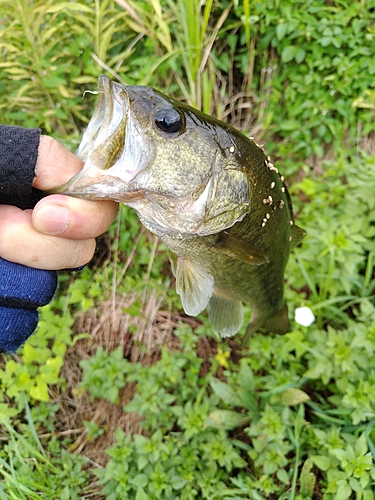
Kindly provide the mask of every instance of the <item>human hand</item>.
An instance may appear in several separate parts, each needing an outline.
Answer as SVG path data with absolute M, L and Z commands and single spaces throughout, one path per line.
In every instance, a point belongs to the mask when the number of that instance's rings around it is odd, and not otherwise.
M 50 195 L 38 202 L 33 210 L 21 210 L 17 207 L 6 205 L 0 205 L 0 256 L 4 259 L 22 264 L 29 267 L 52 270 L 78 267 L 85 264 L 91 259 L 95 249 L 95 237 L 103 233 L 113 221 L 117 212 L 118 204 L 110 201 L 99 201 L 93 202 L 60 195 Z M 57 141 L 48 136 L 41 136 L 33 186 L 40 190 L 48 190 L 66 182 L 82 168 L 83 162 L 65 148 Z

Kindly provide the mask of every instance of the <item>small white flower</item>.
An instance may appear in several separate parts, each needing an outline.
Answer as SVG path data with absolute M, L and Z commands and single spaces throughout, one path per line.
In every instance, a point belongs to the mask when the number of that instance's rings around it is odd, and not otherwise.
M 307 327 L 311 325 L 315 320 L 315 318 L 314 314 L 310 308 L 306 306 L 302 307 L 299 307 L 295 309 L 295 321 L 299 324 Z

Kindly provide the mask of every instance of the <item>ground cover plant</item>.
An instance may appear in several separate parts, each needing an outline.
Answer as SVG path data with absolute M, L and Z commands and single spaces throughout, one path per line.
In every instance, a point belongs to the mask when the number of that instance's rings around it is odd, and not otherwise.
M 280 170 L 288 174 L 296 213 L 308 235 L 288 262 L 286 290 L 292 331 L 283 336 L 254 335 L 246 348 L 240 346 L 241 335 L 221 342 L 213 336 L 204 312 L 197 319 L 184 316 L 167 262 L 166 249 L 141 227 L 134 213 L 123 206 L 115 223 L 99 243 L 94 261 L 79 273 L 60 273 L 60 289 L 54 301 L 42 310 L 38 331 L 15 356 L 0 355 L 0 497 L 6 499 L 266 499 L 374 499 L 375 486 L 375 272 L 375 243 L 374 58 L 374 7 L 364 1 L 245 1 L 185 0 L 115 1 L 0 0 L 0 103 L 3 123 L 39 127 L 74 149 L 93 110 L 95 95 L 83 91 L 95 89 L 97 77 L 103 72 L 127 84 L 150 84 L 234 124 L 266 147 Z M 309 328 L 293 322 L 295 308 L 309 305 L 317 319 Z

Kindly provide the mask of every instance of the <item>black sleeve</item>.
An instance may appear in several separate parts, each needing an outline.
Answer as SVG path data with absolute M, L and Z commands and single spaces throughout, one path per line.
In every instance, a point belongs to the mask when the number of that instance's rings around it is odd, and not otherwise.
M 38 154 L 38 150 L 41 132 L 40 129 L 30 129 L 12 126 L 0 126 L 0 204 L 14 205 L 22 209 L 33 208 L 37 202 L 45 196 L 42 192 L 32 187 L 32 183 L 35 176 L 35 170 Z

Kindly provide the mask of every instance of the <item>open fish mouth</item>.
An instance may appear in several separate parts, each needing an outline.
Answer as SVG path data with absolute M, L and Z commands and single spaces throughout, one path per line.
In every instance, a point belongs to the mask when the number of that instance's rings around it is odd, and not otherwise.
M 104 75 L 98 78 L 99 98 L 92 117 L 83 135 L 82 140 L 75 154 L 85 162 L 84 167 L 66 183 L 50 191 L 49 194 L 59 193 L 89 199 L 114 199 L 111 192 L 118 187 L 118 183 L 124 181 L 113 172 L 109 176 L 106 171 L 112 168 L 124 154 L 129 103 L 125 90 L 122 86 L 114 82 Z
M 98 101 L 91 119 L 84 134 L 81 142 L 76 152 L 77 156 L 86 162 L 89 156 L 90 152 L 106 139 L 111 133 L 111 127 L 114 114 L 114 108 L 117 104 L 112 95 L 113 83 L 110 79 L 103 75 L 98 78 L 99 96 Z

